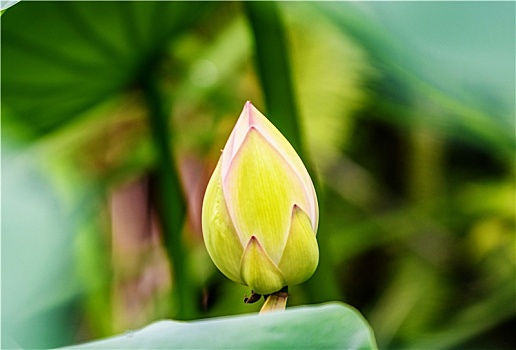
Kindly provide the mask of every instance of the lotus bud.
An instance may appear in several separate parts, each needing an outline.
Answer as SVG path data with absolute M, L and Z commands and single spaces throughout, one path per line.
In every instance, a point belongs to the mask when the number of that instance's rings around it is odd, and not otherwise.
M 267 295 L 278 291 L 284 287 L 304 282 L 313 274 L 318 264 L 319 254 L 316 236 L 318 221 L 318 206 L 315 190 L 311 179 L 300 158 L 287 140 L 271 122 L 249 102 L 247 102 L 229 138 L 207 187 L 202 207 L 202 224 L 203 234 L 208 253 L 219 270 L 230 279 L 237 283 L 249 286 L 255 293 Z

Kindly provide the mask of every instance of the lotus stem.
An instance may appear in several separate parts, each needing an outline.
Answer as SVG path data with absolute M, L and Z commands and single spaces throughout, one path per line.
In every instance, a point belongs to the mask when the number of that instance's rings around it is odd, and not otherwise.
M 260 311 L 259 314 L 263 314 L 271 312 L 285 311 L 288 297 L 288 285 L 279 291 L 271 294 L 267 296 L 265 302 Z

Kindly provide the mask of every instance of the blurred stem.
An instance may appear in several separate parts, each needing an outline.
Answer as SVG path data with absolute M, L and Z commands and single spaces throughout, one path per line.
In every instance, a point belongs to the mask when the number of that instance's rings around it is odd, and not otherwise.
M 174 301 L 177 306 L 176 319 L 190 319 L 195 317 L 195 294 L 188 275 L 187 254 L 182 239 L 182 229 L 184 221 L 185 211 L 184 197 L 181 188 L 174 155 L 170 148 L 170 141 L 173 136 L 173 131 L 169 123 L 170 107 L 162 95 L 156 78 L 147 72 L 143 79 L 143 87 L 149 113 L 149 122 L 154 142 L 158 155 L 158 164 L 159 210 L 166 250 L 170 259 L 173 284 L 173 291 Z
M 270 1 L 259 2 L 253 1 L 243 1 L 243 5 L 247 14 L 254 38 L 255 45 L 256 61 L 260 80 L 267 107 L 267 116 L 290 142 L 301 157 L 305 156 L 300 134 L 299 117 L 295 101 L 295 95 L 293 90 L 290 66 L 288 56 L 288 46 L 286 42 L 284 30 L 276 2 Z
M 317 238 L 320 252 L 319 257 L 319 263 L 317 269 L 314 274 L 305 284 L 308 295 L 312 303 L 321 303 L 336 300 L 342 300 L 343 297 L 334 273 L 334 261 L 332 261 L 331 246 L 333 243 L 328 232 L 333 232 L 330 227 L 331 223 L 327 220 L 325 216 L 327 212 L 324 196 L 321 196 L 321 186 L 319 186 L 318 192 L 319 196 L 320 220 Z
M 444 164 L 443 143 L 438 134 L 423 125 L 416 125 L 410 130 L 408 142 L 410 146 L 408 149 L 409 156 L 408 163 L 408 193 L 410 198 L 417 203 L 424 203 L 442 194 L 444 174 L 442 173 L 445 168 Z
M 288 285 L 279 291 L 271 294 L 267 296 L 264 304 L 261 309 L 259 313 L 262 314 L 270 312 L 281 311 L 285 311 L 288 297 Z

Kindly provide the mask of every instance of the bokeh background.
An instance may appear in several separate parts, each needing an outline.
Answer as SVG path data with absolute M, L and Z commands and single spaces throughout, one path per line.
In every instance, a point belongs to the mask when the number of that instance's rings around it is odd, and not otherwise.
M 122 333 L 164 318 L 188 320 L 254 312 L 261 306 L 242 303 L 248 288 L 234 284 L 217 271 L 204 248 L 200 223 L 200 210 L 205 186 L 245 101 L 250 99 L 290 140 L 302 156 L 316 182 L 321 209 L 318 237 L 321 257 L 317 272 L 307 283 L 290 288 L 289 306 L 339 300 L 356 307 L 372 325 L 380 349 L 514 349 L 515 317 L 515 2 L 490 2 L 28 2 L 20 2 L 1 15 L 2 199 L 2 348 L 58 347 Z

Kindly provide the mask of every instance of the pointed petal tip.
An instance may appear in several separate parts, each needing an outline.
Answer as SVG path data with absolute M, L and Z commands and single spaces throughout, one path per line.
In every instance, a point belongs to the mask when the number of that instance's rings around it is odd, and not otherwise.
M 314 223 L 311 218 L 307 211 L 306 211 L 297 204 L 295 203 L 292 208 L 292 212 L 291 216 L 293 217 L 301 212 L 302 212 L 307 215 L 308 215 L 311 224 L 315 235 L 317 235 L 317 227 L 318 223 L 317 221 Z
M 248 122 L 247 125 L 249 126 L 257 124 L 255 123 L 260 123 L 258 119 L 265 118 L 265 117 L 252 103 L 250 100 L 247 100 L 244 106 L 241 116 L 245 118 L 247 118 Z
M 245 115 L 250 117 L 253 110 L 256 109 L 250 100 L 247 100 L 244 105 L 243 109 L 244 115 Z
M 285 278 L 274 262 L 270 258 L 259 242 L 257 237 L 253 235 L 249 240 L 246 248 L 244 251 L 241 262 L 241 279 L 258 294 L 270 294 L 278 290 L 285 285 Z
M 255 107 L 253 105 L 249 99 L 245 103 L 241 113 L 239 119 L 243 119 L 247 121 L 240 125 L 243 127 L 246 129 L 252 124 L 252 121 Z
M 306 211 L 302 208 L 301 207 L 299 204 L 295 203 L 294 203 L 292 207 L 292 216 L 293 216 L 298 213 L 301 212 L 305 212 L 306 214 Z
M 246 247 L 248 247 L 254 244 L 257 244 L 262 250 L 262 247 L 257 238 L 255 235 L 252 235 L 249 240 Z

